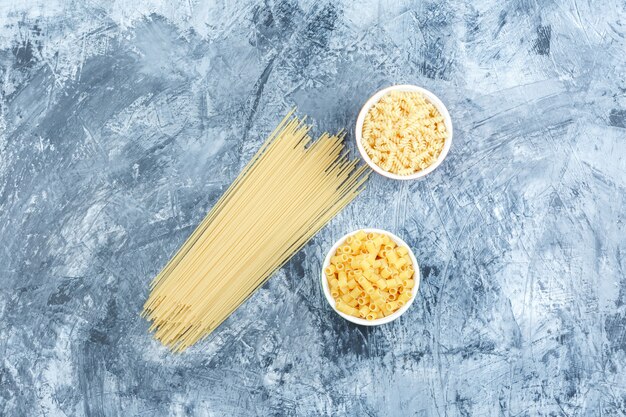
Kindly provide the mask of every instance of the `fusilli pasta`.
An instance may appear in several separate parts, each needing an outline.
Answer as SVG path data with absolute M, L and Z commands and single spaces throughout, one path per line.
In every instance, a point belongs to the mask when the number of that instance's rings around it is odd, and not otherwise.
M 434 105 L 426 100 L 423 95 L 417 92 L 407 92 L 393 91 L 384 96 L 370 108 L 364 120 L 362 134 L 362 144 L 365 151 L 372 161 L 384 170 L 399 175 L 410 175 L 426 168 L 436 162 L 443 149 L 447 136 L 447 130 L 442 116 Z

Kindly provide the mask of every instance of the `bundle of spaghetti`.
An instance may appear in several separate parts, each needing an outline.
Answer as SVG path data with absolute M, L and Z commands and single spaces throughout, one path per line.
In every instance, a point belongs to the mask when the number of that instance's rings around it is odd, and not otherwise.
M 219 325 L 279 268 L 307 243 L 320 229 L 363 190 L 366 179 L 365 166 L 357 167 L 356 161 L 349 161 L 343 150 L 343 136 L 324 134 L 314 142 L 308 134 L 310 127 L 293 115 L 292 110 L 278 126 L 180 249 L 154 280 L 142 314 L 151 322 L 150 331 L 154 332 L 155 338 L 174 351 L 181 352 L 208 335 Z

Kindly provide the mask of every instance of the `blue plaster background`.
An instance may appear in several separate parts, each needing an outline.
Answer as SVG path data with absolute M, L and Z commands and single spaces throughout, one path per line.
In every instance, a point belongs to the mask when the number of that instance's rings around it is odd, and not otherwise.
M 0 416 L 626 416 L 626 2 L 606 0 L 532 1 L 283 1 L 113 0 L 107 1 L 1 0 L 0 17 Z M 349 142 L 359 108 L 374 91 L 394 83 L 414 83 L 434 91 L 448 106 L 456 128 L 453 146 L 443 166 L 421 181 L 398 183 L 373 175 L 366 191 L 212 335 L 183 355 L 171 355 L 147 334 L 147 323 L 138 317 L 150 281 L 223 192 L 268 133 L 293 105 L 316 122 L 316 131 L 347 129 Z M 342 320 L 326 304 L 318 283 L 321 259 L 337 237 L 360 226 L 383 227 L 402 236 L 415 250 L 424 277 L 418 299 L 405 316 L 390 325 L 361 329 Z

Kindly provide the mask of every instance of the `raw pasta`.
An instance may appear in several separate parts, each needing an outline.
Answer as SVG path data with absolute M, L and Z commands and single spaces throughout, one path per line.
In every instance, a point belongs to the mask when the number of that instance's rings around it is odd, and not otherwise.
M 150 329 L 156 338 L 174 351 L 182 351 L 206 336 L 221 323 L 282 265 L 290 258 L 323 226 L 362 191 L 367 177 L 364 166 L 357 168 L 356 161 L 350 161 L 343 154 L 342 137 L 324 134 L 314 143 L 308 134 L 309 127 L 289 113 L 177 253 L 154 280 L 142 314 L 152 323 Z M 340 278 L 345 288 L 351 288 L 344 273 Z M 347 303 L 346 311 L 354 312 L 354 303 Z
M 371 321 L 392 314 L 408 302 L 411 298 L 414 285 L 414 267 L 406 247 L 398 246 L 387 234 L 368 233 L 362 230 L 347 238 L 331 257 L 329 266 L 324 270 L 331 294 L 336 303 L 337 310 L 345 314 L 366 319 Z M 354 283 L 351 288 L 347 276 L 351 276 Z
M 362 134 L 362 144 L 365 151 L 372 161 L 384 170 L 399 175 L 410 175 L 426 168 L 436 162 L 443 149 L 447 136 L 447 132 L 443 118 L 435 106 L 426 100 L 423 95 L 417 92 L 410 92 L 392 91 L 383 96 L 379 101 L 370 108 L 364 120 Z

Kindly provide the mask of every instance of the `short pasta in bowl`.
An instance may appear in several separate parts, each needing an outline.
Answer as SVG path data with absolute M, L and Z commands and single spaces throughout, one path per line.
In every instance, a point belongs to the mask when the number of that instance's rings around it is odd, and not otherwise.
M 432 93 L 420 87 L 409 85 L 400 85 L 383 89 L 370 98 L 362 109 L 357 120 L 356 133 L 357 146 L 365 161 L 377 172 L 390 178 L 403 180 L 419 178 L 433 171 L 445 158 L 450 148 L 452 137 L 452 125 L 448 111 L 441 101 Z
M 420 279 L 419 267 L 414 255 L 406 243 L 394 234 L 378 229 L 362 229 L 343 236 L 330 250 L 324 261 L 321 280 L 323 291 L 329 303 L 340 316 L 356 324 L 372 326 L 387 323 L 394 320 L 405 312 L 412 304 L 418 290 Z

